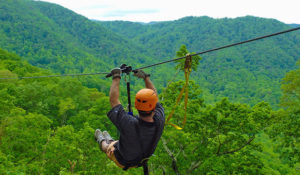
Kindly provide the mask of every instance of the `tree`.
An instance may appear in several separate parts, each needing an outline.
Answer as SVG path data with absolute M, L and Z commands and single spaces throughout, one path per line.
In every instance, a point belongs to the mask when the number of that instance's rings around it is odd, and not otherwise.
M 253 107 L 241 104 L 235 104 L 231 103 L 226 99 L 224 99 L 214 105 L 204 105 L 199 89 L 196 84 L 190 83 L 190 92 L 188 110 L 188 117 L 186 126 L 183 131 L 179 131 L 167 125 L 161 143 L 157 152 L 159 159 L 155 167 L 160 168 L 167 174 L 172 171 L 176 174 L 208 174 L 212 173 L 221 174 L 258 174 L 262 173 L 261 167 L 264 165 L 252 151 L 261 151 L 259 143 L 254 142 L 256 135 L 263 131 L 269 126 L 272 115 L 270 106 L 266 103 L 262 102 Z M 180 86 L 183 86 L 184 82 L 174 82 L 169 86 L 167 91 L 165 91 L 163 104 L 167 115 L 173 106 L 174 101 L 180 90 Z M 183 113 L 182 102 L 176 110 L 172 121 L 179 121 Z
M 1 138 L 1 142 L 0 153 L 7 155 L 6 160 L 8 164 L 13 163 L 16 167 L 18 174 L 22 172 L 28 174 L 37 174 L 42 171 L 41 162 L 42 164 L 41 157 L 43 153 L 43 148 L 47 141 L 50 134 L 50 129 L 51 121 L 46 117 L 42 115 L 38 114 L 29 114 L 27 115 L 23 114 L 18 114 L 10 117 L 0 124 L 3 129 L 3 134 Z M 8 167 L 4 172 L 9 173 L 10 169 Z
M 176 52 L 176 56 L 179 57 L 183 57 L 187 55 L 188 54 L 194 54 L 194 51 L 193 53 L 189 53 L 185 45 L 182 45 L 179 50 L 179 51 Z M 199 62 L 202 58 L 199 56 L 192 56 L 192 62 L 191 69 L 194 71 L 196 71 L 199 64 Z M 174 61 L 178 63 L 179 64 L 175 67 L 178 71 L 179 70 L 185 71 L 184 70 L 185 59 L 182 59 Z
M 277 121 L 274 121 L 274 125 L 270 132 L 272 138 L 280 143 L 278 150 L 281 154 L 281 157 L 293 167 L 296 163 L 300 161 L 300 139 L 299 141 L 300 135 L 300 59 L 298 62 L 299 68 L 291 71 L 287 73 L 282 82 L 281 88 L 283 93 L 281 100 L 281 106 L 285 108 L 274 113 L 277 117 Z
M 298 62 L 298 66 L 299 68 L 297 70 L 293 70 L 287 73 L 284 79 L 283 80 L 281 88 L 283 93 L 283 95 L 281 101 L 281 105 L 286 108 L 287 108 L 288 111 L 295 114 L 299 114 L 300 113 L 300 59 Z
M 59 109 L 59 111 L 58 111 L 61 118 L 61 125 L 65 125 L 67 121 L 68 117 L 68 111 L 74 109 L 75 109 L 75 105 L 73 100 L 71 98 L 68 98 L 60 100 Z

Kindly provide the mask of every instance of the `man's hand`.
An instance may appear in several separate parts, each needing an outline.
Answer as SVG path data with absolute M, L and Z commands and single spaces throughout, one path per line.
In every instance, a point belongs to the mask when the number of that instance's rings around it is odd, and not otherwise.
M 150 77 L 150 74 L 147 74 L 142 70 L 139 69 L 134 72 L 134 76 L 139 77 L 137 78 L 145 79 L 146 77 Z
M 139 78 L 144 79 L 145 83 L 145 87 L 149 89 L 151 89 L 157 94 L 156 88 L 154 86 L 150 79 L 150 74 L 146 74 L 143 70 L 137 69 L 139 70 L 134 71 L 134 76 L 138 77 Z
M 112 79 L 119 78 L 121 79 L 121 74 L 122 72 L 120 68 L 115 68 L 111 70 Z

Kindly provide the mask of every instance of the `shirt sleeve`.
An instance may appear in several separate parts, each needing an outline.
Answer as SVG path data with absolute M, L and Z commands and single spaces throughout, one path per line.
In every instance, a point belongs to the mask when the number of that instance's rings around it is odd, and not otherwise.
M 161 103 L 158 102 L 155 109 L 155 113 L 157 116 L 163 120 L 165 120 L 164 109 Z
M 120 104 L 111 109 L 107 114 L 108 117 L 112 122 L 118 129 L 120 131 L 131 122 L 132 119 L 133 121 L 133 117 L 128 114 L 127 113 L 124 109 L 122 105 Z

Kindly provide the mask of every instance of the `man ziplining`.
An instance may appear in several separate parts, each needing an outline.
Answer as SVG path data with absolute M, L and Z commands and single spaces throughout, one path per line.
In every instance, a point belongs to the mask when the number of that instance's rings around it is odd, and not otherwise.
M 107 131 L 102 132 L 97 128 L 95 132 L 95 138 L 98 143 L 101 150 L 106 154 L 108 158 L 115 162 L 117 166 L 125 170 L 132 168 L 143 166 L 144 170 L 144 174 L 148 174 L 147 162 L 149 158 L 154 152 L 158 142 L 163 132 L 165 120 L 164 109 L 158 101 L 158 98 L 156 90 L 150 79 L 150 75 L 141 70 L 137 70 L 133 75 L 144 80 L 146 89 L 142 89 L 136 94 L 135 103 L 135 108 L 138 110 L 139 116 L 132 116 L 125 111 L 119 100 L 119 88 L 122 70 L 120 68 L 116 68 L 111 71 L 112 79 L 112 83 L 109 96 L 112 109 L 108 112 L 107 116 L 117 128 L 120 133 L 119 140 L 113 140 Z

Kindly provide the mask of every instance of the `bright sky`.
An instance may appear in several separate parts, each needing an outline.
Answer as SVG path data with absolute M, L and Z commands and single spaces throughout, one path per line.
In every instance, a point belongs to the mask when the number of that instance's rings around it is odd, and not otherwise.
M 45 1 L 55 3 L 67 8 L 90 19 L 105 20 L 122 20 L 138 22 L 163 21 L 174 20 L 188 16 L 207 16 L 215 18 L 222 18 L 227 17 L 232 18 L 249 15 L 267 18 L 273 18 L 288 24 L 293 23 L 300 24 L 300 0 L 42 0 Z

